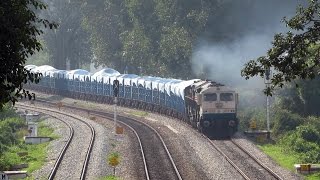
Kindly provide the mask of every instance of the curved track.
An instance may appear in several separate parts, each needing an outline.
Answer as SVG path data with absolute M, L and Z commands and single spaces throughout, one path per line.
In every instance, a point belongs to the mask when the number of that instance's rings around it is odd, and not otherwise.
M 176 179 L 183 180 L 166 145 L 159 133 L 153 128 L 147 124 L 137 120 L 130 118 L 122 116 L 118 116 L 118 122 L 122 123 L 131 129 L 136 135 L 140 145 L 144 166 L 146 179 L 155 179 L 159 180 L 164 179 L 164 180 L 171 179 Z M 96 111 L 73 106 L 66 105 L 64 106 L 68 108 L 86 112 L 92 115 L 98 116 L 109 119 L 113 118 L 114 114 L 106 112 Z M 39 101 L 44 103 L 55 104 L 54 103 L 46 101 Z
M 161 136 L 156 130 L 147 124 L 140 121 L 135 120 L 131 118 L 124 117 L 120 117 L 119 121 L 130 129 L 135 133 L 138 140 L 140 144 L 141 150 L 142 155 L 145 166 L 146 179 L 177 179 L 182 180 L 181 176 L 170 153 Z M 90 114 L 92 114 L 103 117 L 110 117 L 108 113 L 99 113 L 95 112 Z
M 212 140 L 208 139 L 211 145 L 224 156 L 227 161 L 240 173 L 243 178 L 247 180 L 258 179 L 258 180 L 263 179 L 269 179 L 267 180 L 273 179 L 282 180 L 282 178 L 261 162 L 232 139 L 230 140 Z
M 258 164 L 264 169 L 268 172 L 269 172 L 270 175 L 276 179 L 281 180 L 283 180 L 283 178 L 282 178 L 268 167 L 265 165 L 255 157 L 255 156 L 248 152 L 248 151 L 235 141 L 236 140 L 231 139 L 231 142 L 244 152 Z
M 59 155 L 49 176 L 48 179 L 54 179 L 63 159 L 66 152 L 69 146 L 73 139 L 74 135 L 74 129 L 71 124 L 56 115 L 58 114 L 72 118 L 79 121 L 83 123 L 88 127 L 90 128 L 91 136 L 90 140 L 89 145 L 85 154 L 85 159 L 84 159 L 79 179 L 84 180 L 85 178 L 89 162 L 91 153 L 95 138 L 95 131 L 92 125 L 78 117 L 65 113 L 49 109 L 35 106 L 30 106 L 19 103 L 16 106 L 24 109 L 35 110 L 51 116 L 65 123 L 68 127 L 70 131 L 70 134 L 67 141 Z

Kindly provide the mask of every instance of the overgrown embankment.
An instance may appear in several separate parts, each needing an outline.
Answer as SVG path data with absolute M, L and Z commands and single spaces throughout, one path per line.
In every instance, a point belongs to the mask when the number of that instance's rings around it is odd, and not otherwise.
M 46 160 L 47 153 L 46 149 L 49 143 L 50 142 L 35 145 L 29 144 L 25 144 L 23 138 L 27 133 L 27 126 L 24 119 L 20 118 L 14 109 L 12 109 L 6 106 L 0 111 L 0 170 L 12 170 L 13 166 L 25 164 L 28 166 L 24 170 L 29 174 L 35 170 L 39 169 L 43 165 Z M 53 129 L 44 124 L 41 121 L 38 125 L 38 136 L 45 136 L 53 138 L 57 138 L 57 136 L 53 134 Z
M 307 163 L 320 164 L 320 117 L 313 115 L 302 115 L 281 107 L 274 99 L 274 103 L 271 109 L 270 118 L 270 125 L 272 133 L 271 132 L 272 141 L 262 142 L 258 143 L 259 147 L 282 166 L 294 171 L 294 164 L 305 164 Z M 257 130 L 266 130 L 266 108 L 262 106 L 257 106 L 253 107 L 248 105 L 246 106 L 242 106 L 239 111 L 238 116 L 241 122 L 240 126 L 241 130 L 246 130 L 250 129 L 250 125 L 254 120 L 257 125 Z M 320 179 L 320 172 L 312 175 L 306 176 L 307 179 Z

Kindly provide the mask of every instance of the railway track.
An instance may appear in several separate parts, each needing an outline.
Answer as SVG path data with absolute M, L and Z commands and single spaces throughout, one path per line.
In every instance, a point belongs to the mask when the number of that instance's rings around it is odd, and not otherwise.
M 122 116 L 118 116 L 118 122 L 123 124 L 133 131 L 137 138 L 140 145 L 140 148 L 142 159 L 144 166 L 144 175 L 146 179 L 174 179 L 183 180 L 168 149 L 160 134 L 153 128 L 147 124 L 137 120 L 130 118 Z M 63 107 L 66 107 L 75 110 L 87 112 L 91 115 L 97 116 L 108 119 L 113 119 L 114 114 L 111 113 L 92 110 L 88 110 L 83 108 L 67 105 Z M 52 105 L 56 105 L 50 101 L 36 100 L 42 103 L 47 103 Z
M 143 159 L 144 166 L 146 179 L 160 179 L 158 180 L 165 179 L 177 179 L 182 180 L 181 176 L 169 151 L 166 145 L 161 136 L 155 129 L 148 125 L 142 122 L 125 117 L 120 117 L 119 119 L 120 123 L 126 126 L 133 131 L 140 144 L 140 148 Z M 96 116 L 99 116 L 103 118 L 110 117 L 109 114 L 107 116 L 102 113 L 90 113 Z
M 258 180 L 264 179 L 269 180 L 275 179 L 276 180 L 283 180 L 281 177 L 266 166 L 246 150 L 240 145 L 232 139 L 228 140 L 212 140 L 208 139 L 211 145 L 224 156 L 227 161 L 239 172 L 244 179 L 249 180 L 257 179 Z
M 61 121 L 66 124 L 69 130 L 69 136 L 57 159 L 56 160 L 54 165 L 49 175 L 48 174 L 48 179 L 55 179 L 59 178 L 64 179 L 68 177 L 60 177 L 64 175 L 62 174 L 67 174 L 69 177 L 72 176 L 71 178 L 75 178 L 83 180 L 85 179 L 92 150 L 95 138 L 95 131 L 92 125 L 80 118 L 70 114 L 41 107 L 24 105 L 24 104 L 19 103 L 15 106 L 19 108 L 31 110 L 43 113 L 51 116 Z M 80 152 L 80 155 L 84 156 L 82 162 L 80 162 L 81 168 L 75 168 L 79 166 L 79 159 L 72 159 L 73 155 L 69 154 L 76 153 L 69 149 L 72 146 L 81 150 L 85 150 L 85 152 Z M 75 125 L 80 122 L 88 129 L 91 135 L 89 138 L 88 143 L 84 143 L 85 141 L 81 135 L 84 127 L 79 128 L 79 125 Z M 73 119 L 73 123 L 68 123 Z M 83 145 L 85 144 L 90 144 L 87 146 Z M 68 160 L 72 162 L 64 162 Z M 81 171 L 76 172 L 77 169 Z M 79 140 L 73 140 L 77 138 Z M 69 155 L 69 157 L 65 156 Z M 70 165 L 64 165 L 69 164 Z

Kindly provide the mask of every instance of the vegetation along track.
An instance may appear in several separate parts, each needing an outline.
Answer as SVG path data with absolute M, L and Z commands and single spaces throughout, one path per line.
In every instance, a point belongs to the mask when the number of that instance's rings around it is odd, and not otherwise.
M 226 159 L 241 175 L 244 179 L 248 180 L 259 179 L 257 180 L 265 179 L 269 180 L 273 179 L 282 180 L 282 178 L 262 163 L 261 162 L 232 139 L 228 140 L 212 140 L 208 139 L 214 148 L 220 152 Z
M 138 136 L 138 140 L 141 144 L 142 156 L 144 162 L 144 166 L 146 179 L 155 179 L 159 180 L 164 179 L 164 180 L 171 179 L 177 179 L 181 180 L 182 178 L 168 149 L 160 134 L 153 128 L 145 123 L 139 121 L 132 118 L 122 116 L 118 116 L 118 121 L 124 124 L 135 131 L 133 132 Z M 64 105 L 64 107 L 87 112 L 93 115 L 98 116 L 109 119 L 113 118 L 114 114 L 106 112 L 97 111 L 91 110 L 90 111 L 86 109 L 78 107 L 68 105 Z M 37 101 L 44 103 L 48 103 L 54 106 L 54 103 L 47 101 Z
M 20 108 L 32 110 L 44 113 L 49 115 L 65 123 L 68 127 L 70 131 L 70 134 L 67 141 L 59 155 L 49 176 L 48 175 L 48 179 L 54 179 L 58 173 L 59 168 L 64 172 L 59 174 L 72 176 L 72 174 L 76 176 L 80 174 L 80 177 L 70 177 L 73 178 L 78 178 L 82 180 L 85 179 L 86 174 L 91 153 L 95 138 L 95 131 L 92 125 L 85 121 L 80 118 L 70 114 L 49 109 L 35 106 L 30 106 L 18 103 L 20 104 L 15 105 Z M 74 167 L 70 162 L 66 162 L 64 167 L 60 168 L 61 165 L 65 158 L 67 151 L 74 154 L 69 157 L 76 163 L 79 163 L 80 159 L 84 159 L 82 162 L 81 173 L 75 172 L 79 164 L 74 164 Z M 84 138 L 83 140 L 84 133 L 80 127 L 79 128 L 79 123 L 68 123 L 72 119 L 76 120 L 76 122 L 80 122 L 88 128 L 89 126 L 91 136 L 87 137 L 87 139 L 90 138 L 87 143 Z M 69 150 L 72 144 L 78 149 L 77 151 Z M 84 153 L 84 157 L 79 158 L 75 158 L 74 155 L 83 155 Z M 86 149 L 86 145 L 88 144 L 87 149 L 85 153 L 79 151 Z M 80 137 L 76 140 L 74 140 L 74 137 Z M 67 122 L 65 117 L 69 118 Z

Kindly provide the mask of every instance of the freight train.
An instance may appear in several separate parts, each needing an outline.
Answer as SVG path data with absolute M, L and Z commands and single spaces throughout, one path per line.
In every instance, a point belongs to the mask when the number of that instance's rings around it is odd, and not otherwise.
M 38 84 L 28 84 L 27 88 L 48 93 L 61 95 L 73 98 L 112 104 L 114 103 L 114 96 L 117 96 L 117 104 L 121 106 L 125 106 L 164 114 L 184 121 L 204 134 L 212 138 L 228 137 L 232 136 L 237 130 L 239 122 L 236 116 L 237 112 L 238 94 L 231 88 L 213 81 L 196 79 L 188 80 L 171 79 L 148 76 L 140 76 L 133 74 L 121 74 L 117 71 L 110 68 L 106 68 L 93 74 L 85 70 L 80 69 L 68 71 L 64 70 L 59 70 L 47 65 L 42 66 L 28 65 L 24 67 L 34 73 L 41 73 L 42 77 Z M 119 91 L 115 94 L 115 88 Z

